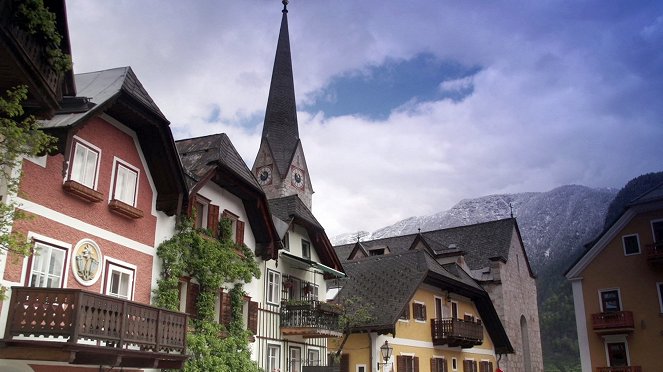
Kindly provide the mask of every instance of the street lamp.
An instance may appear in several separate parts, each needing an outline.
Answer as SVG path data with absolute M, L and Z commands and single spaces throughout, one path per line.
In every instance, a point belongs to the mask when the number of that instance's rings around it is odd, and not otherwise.
M 380 347 L 380 350 L 381 356 L 384 361 L 383 363 L 379 362 L 377 363 L 377 367 L 378 371 L 380 369 L 380 365 L 387 365 L 389 360 L 391 357 L 393 350 L 393 349 L 388 343 L 385 339 L 385 343 Z

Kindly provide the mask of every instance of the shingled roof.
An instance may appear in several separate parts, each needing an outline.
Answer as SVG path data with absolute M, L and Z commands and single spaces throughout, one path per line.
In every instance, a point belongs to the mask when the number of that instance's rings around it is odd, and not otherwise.
M 505 219 L 445 229 L 393 237 L 361 242 L 367 250 L 375 246 L 387 246 L 394 253 L 400 253 L 411 249 L 418 235 L 437 254 L 444 254 L 450 252 L 463 251 L 466 264 L 474 270 L 490 266 L 491 259 L 500 258 L 507 260 L 514 231 L 519 235 L 516 221 L 513 217 Z M 356 244 L 347 244 L 334 247 L 342 261 L 346 261 Z
M 285 222 L 289 225 L 293 223 L 300 224 L 306 229 L 313 246 L 321 259 L 321 263 L 343 273 L 343 268 L 340 261 L 329 240 L 324 229 L 311 212 L 301 200 L 298 195 L 292 195 L 284 197 L 271 199 L 268 200 L 271 213 L 277 218 Z
M 50 134 L 58 138 L 58 151 L 63 152 L 70 131 L 76 132 L 78 126 L 83 124 L 91 118 L 102 114 L 106 114 L 116 119 L 135 132 L 155 182 L 157 190 L 157 209 L 171 215 L 177 213 L 177 209 L 182 203 L 182 198 L 186 193 L 186 188 L 173 138 L 169 126 L 169 122 L 149 95 L 130 67 L 122 67 L 107 70 L 74 75 L 77 88 L 77 101 L 87 103 L 64 107 L 52 119 L 39 122 L 42 128 Z
M 347 276 L 335 301 L 342 302 L 348 299 L 359 300 L 354 306 L 366 308 L 370 319 L 354 327 L 353 332 L 376 332 L 384 334 L 390 333 L 395 336 L 395 326 L 399 316 L 409 304 L 419 287 L 424 283 L 468 297 L 474 302 L 497 350 L 501 352 L 513 352 L 513 349 L 488 294 L 463 270 L 454 264 L 442 266 L 425 249 L 416 249 L 388 255 L 367 257 L 343 263 Z
M 293 156 L 299 142 L 299 138 L 294 86 L 287 17 L 288 10 L 284 7 L 274 64 L 262 134 L 262 141 L 267 141 L 278 172 L 282 178 L 286 175 Z

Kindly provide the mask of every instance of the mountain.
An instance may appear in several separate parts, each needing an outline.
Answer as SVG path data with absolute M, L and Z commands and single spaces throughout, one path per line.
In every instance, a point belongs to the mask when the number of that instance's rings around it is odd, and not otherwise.
M 608 206 L 616 194 L 616 189 L 598 189 L 575 185 L 565 185 L 546 192 L 533 192 L 493 195 L 463 200 L 450 209 L 429 216 L 411 217 L 377 230 L 372 233 L 360 232 L 363 236 L 360 240 L 370 240 L 413 233 L 419 229 L 429 231 L 495 220 L 509 217 L 512 213 L 517 219 L 530 262 L 535 270 L 542 267 L 545 263 L 560 257 L 566 257 L 577 254 L 584 244 L 594 238 L 602 229 Z M 346 244 L 356 241 L 358 233 L 349 233 L 336 236 L 331 239 L 334 245 Z

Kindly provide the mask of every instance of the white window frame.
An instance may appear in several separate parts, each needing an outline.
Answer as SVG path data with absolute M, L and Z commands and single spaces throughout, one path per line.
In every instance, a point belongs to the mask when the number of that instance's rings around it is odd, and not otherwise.
M 356 367 L 356 372 L 368 372 L 367 365 L 365 364 L 357 364 Z
M 102 153 L 101 149 L 82 139 L 74 135 L 74 139 L 72 143 L 72 151 L 69 166 L 68 179 L 75 181 L 85 186 L 95 190 L 97 189 L 99 173 L 100 163 Z M 92 152 L 96 154 L 96 162 L 94 166 L 94 175 L 92 176 L 91 185 L 86 182 L 85 171 L 81 179 L 74 175 L 74 168 L 79 169 L 79 161 L 76 161 L 76 154 L 79 148 L 79 146 L 86 151 Z M 85 168 L 87 168 L 87 155 L 85 158 Z
M 31 234 L 29 237 L 35 239 L 34 246 L 35 252 L 31 257 L 30 263 L 27 274 L 27 280 L 29 288 L 33 286 L 33 275 L 35 264 L 35 258 L 39 257 L 45 257 L 40 255 L 41 253 L 37 249 L 39 246 L 39 249 L 48 248 L 48 259 L 49 263 L 47 268 L 48 272 L 43 272 L 39 270 L 40 277 L 44 276 L 46 280 L 51 279 L 48 277 L 53 275 L 50 272 L 50 258 L 54 249 L 64 254 L 62 261 L 61 273 L 59 277 L 59 282 L 57 287 L 49 287 L 52 288 L 65 288 L 66 286 L 67 272 L 69 256 L 71 245 L 65 244 L 58 244 L 58 242 L 52 239 L 40 239 Z M 36 286 L 34 287 L 46 288 L 50 288 L 47 286 Z M 37 259 L 42 262 L 41 258 Z
M 619 288 L 604 288 L 598 290 L 598 296 L 600 308 L 602 313 L 606 312 L 603 305 L 602 294 L 603 292 L 607 292 L 616 291 L 618 296 L 619 304 L 620 309 L 616 311 L 623 311 L 624 307 L 621 296 L 621 292 Z
M 320 358 L 321 353 L 319 348 L 307 347 L 306 354 L 307 355 L 306 364 L 308 366 L 318 366 L 322 365 Z M 313 355 L 317 355 L 317 358 L 314 360 L 310 357 Z
M 637 255 L 641 254 L 642 249 L 641 248 L 640 239 L 639 241 L 639 236 L 637 233 L 635 234 L 622 235 L 622 241 L 623 251 L 625 256 L 630 256 Z M 627 253 L 626 250 L 626 243 L 625 239 L 630 237 L 634 237 L 635 236 L 637 244 L 638 250 L 637 252 L 633 253 Z
M 290 250 L 289 233 L 290 232 L 285 232 L 283 239 L 282 238 L 283 248 L 284 250 L 289 252 Z
M 434 296 L 433 304 L 434 312 L 434 319 L 442 319 L 444 318 L 444 314 L 445 302 L 443 297 L 438 296 Z M 440 310 L 441 314 L 437 314 L 437 306 L 436 302 L 439 298 L 440 302 Z
M 265 298 L 267 303 L 275 305 L 279 305 L 281 297 L 281 273 L 277 271 L 267 269 L 267 273 L 265 293 Z
M 104 264 L 104 288 L 102 288 L 103 294 L 121 299 L 133 301 L 135 293 L 137 270 L 137 266 L 116 259 L 106 258 Z M 130 292 L 127 298 L 120 296 L 119 294 L 111 293 L 110 289 L 111 285 L 111 276 L 113 271 L 117 271 L 123 274 L 128 274 L 130 279 L 129 287 L 128 289 Z
M 663 314 L 663 282 L 657 282 L 656 285 L 656 289 L 659 301 L 660 309 L 660 313 Z
M 267 356 L 266 364 L 267 368 L 265 372 L 274 372 L 281 369 L 281 365 L 280 361 L 281 357 L 281 344 L 267 343 L 267 353 L 266 358 Z M 276 353 L 272 354 L 275 349 Z
M 451 360 L 451 367 L 452 371 L 457 371 L 458 369 L 458 359 L 456 357 L 452 357 Z
M 129 205 L 135 207 L 137 203 L 137 199 L 139 192 L 140 169 L 114 156 L 113 166 L 111 188 L 109 192 L 110 200 L 117 200 Z M 126 172 L 135 174 L 135 181 L 133 187 L 133 197 L 126 198 L 122 196 L 118 196 L 118 185 L 119 187 L 118 179 L 120 176 L 121 170 L 122 168 L 122 172 Z M 120 194 L 124 189 L 120 190 Z
M 412 310 L 412 319 L 414 319 L 416 323 L 427 323 L 427 319 L 425 318 L 422 320 L 417 318 L 417 316 L 414 311 L 414 307 Z M 426 316 L 428 315 L 427 307 L 425 302 L 414 300 L 413 303 L 414 304 L 422 305 L 425 310 L 424 311 L 426 312 Z
M 616 335 L 609 335 L 603 336 L 603 341 L 606 360 L 606 365 L 610 367 L 610 359 L 608 347 L 608 343 L 624 343 L 626 351 L 627 365 L 631 365 L 630 350 L 626 335 L 622 334 Z
M 302 347 L 300 346 L 290 346 L 288 350 L 288 371 L 293 372 L 301 372 L 302 368 Z M 298 353 L 298 359 L 294 358 L 293 359 L 292 351 L 297 349 Z
M 302 258 L 310 260 L 312 259 L 311 248 L 311 243 L 308 241 L 304 239 L 302 239 L 301 242 L 301 254 Z M 305 245 L 309 246 L 308 247 L 308 255 L 305 255 L 304 248 Z

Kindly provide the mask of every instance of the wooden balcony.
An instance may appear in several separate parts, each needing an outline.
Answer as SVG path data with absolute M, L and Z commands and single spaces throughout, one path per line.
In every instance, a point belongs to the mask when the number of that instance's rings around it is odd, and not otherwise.
M 160 368 L 181 369 L 185 360 L 187 321 L 186 314 L 173 312 L 134 302 L 75 289 L 13 287 L 9 306 L 5 335 L 0 344 L 0 358 L 28 360 L 53 361 L 75 364 L 136 368 Z
M 619 333 L 630 332 L 634 331 L 634 322 L 633 313 L 630 311 L 622 311 L 618 312 L 609 312 L 592 314 L 592 325 L 595 332 L 602 334 Z
M 434 345 L 447 345 L 450 347 L 455 347 L 468 348 L 479 345 L 483 343 L 483 325 L 479 323 L 457 319 L 431 319 L 431 332 L 432 340 Z
M 596 368 L 596 372 L 642 372 L 642 368 L 639 366 L 622 366 L 620 367 L 598 367 Z
M 281 303 L 280 318 L 281 331 L 283 335 L 300 335 L 306 338 L 323 338 L 340 337 L 342 334 L 339 324 L 340 309 L 334 305 L 314 300 L 308 301 L 295 301 L 285 302 Z
M 645 247 L 645 253 L 647 261 L 652 264 L 663 264 L 663 242 L 655 242 L 657 243 L 650 244 Z
M 0 1 L 0 93 L 4 94 L 6 90 L 20 84 L 27 85 L 29 92 L 26 106 L 42 117 L 50 117 L 59 107 L 59 102 L 62 98 L 65 74 L 57 72 L 52 66 L 49 59 L 47 47 L 40 39 L 21 28 L 15 16 L 17 12 L 17 1 Z M 64 3 L 51 2 L 48 7 L 54 11 L 53 7 L 64 10 Z M 58 22 L 64 22 L 59 17 Z

